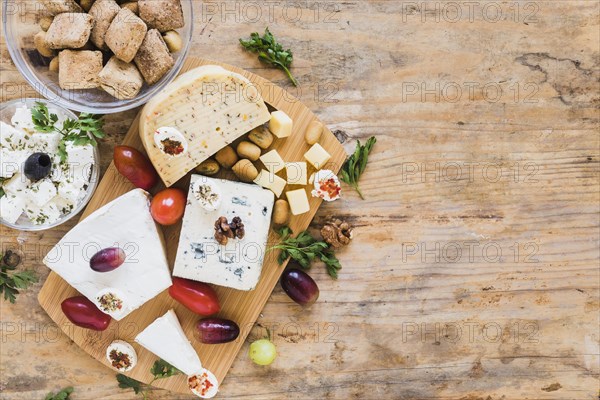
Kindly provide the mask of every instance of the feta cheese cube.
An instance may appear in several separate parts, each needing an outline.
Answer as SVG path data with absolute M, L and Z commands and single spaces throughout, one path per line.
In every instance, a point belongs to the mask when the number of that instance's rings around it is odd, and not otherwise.
M 8 178 L 12 177 L 15 173 L 19 171 L 28 154 L 27 152 L 19 150 L 10 150 L 3 147 L 0 151 L 0 177 L 4 178 Z
M 31 181 L 21 173 L 17 171 L 9 180 L 5 181 L 2 185 L 3 188 L 6 193 L 11 194 L 15 196 L 22 197 L 28 186 Z
M 25 211 L 28 217 L 34 224 L 39 225 L 51 224 L 57 221 L 61 217 L 61 213 L 56 204 L 51 202 L 47 202 L 46 204 L 40 207 L 33 204 L 26 204 Z
M 74 184 L 65 182 L 61 182 L 58 187 L 58 196 L 68 201 L 73 204 L 77 204 L 81 193 L 81 189 Z
M 33 183 L 27 191 L 26 196 L 28 200 L 28 203 L 38 207 L 42 207 L 52 199 L 57 194 L 57 190 L 53 182 L 49 178 L 45 178 L 37 182 Z
M 269 189 L 278 197 L 280 197 L 286 185 L 286 181 L 273 173 L 266 170 L 261 170 L 253 182 L 264 188 Z
M 316 143 L 304 154 L 304 158 L 316 168 L 317 170 L 323 168 L 324 166 L 331 157 L 331 156 L 320 144 Z
M 280 171 L 285 167 L 285 163 L 279 154 L 276 150 L 272 150 L 260 156 L 260 159 L 269 172 L 276 173 Z
M 25 139 L 26 133 L 20 129 L 15 128 L 12 126 L 1 121 L 0 122 L 0 146 L 5 148 L 10 149 L 16 150 L 23 147 L 25 143 Z
M 269 129 L 276 137 L 281 138 L 289 137 L 292 132 L 293 121 L 287 114 L 282 111 L 275 111 L 271 113 L 271 118 L 269 124 Z
M 287 176 L 287 184 L 306 185 L 307 183 L 307 166 L 306 162 L 289 162 L 285 164 Z
M 58 150 L 59 143 L 61 139 L 61 134 L 54 132 L 52 133 L 36 133 L 31 136 L 27 144 L 27 148 L 31 149 L 34 152 L 43 152 L 49 154 L 55 154 Z
M 16 128 L 19 128 L 24 131 L 30 133 L 35 133 L 35 126 L 32 120 L 31 110 L 25 105 L 22 106 L 17 108 L 11 120 L 12 125 Z
M 81 167 L 95 163 L 94 162 L 94 155 L 93 146 L 89 145 L 79 146 L 70 142 L 66 144 L 67 159 L 70 165 L 76 167 Z
M 60 196 L 60 194 L 53 198 L 47 203 L 48 205 L 53 204 L 55 205 L 62 215 L 65 215 L 70 213 L 73 209 L 75 205 L 75 203 L 74 203 L 69 200 L 65 198 Z
M 25 204 L 22 198 L 8 194 L 0 198 L 0 218 L 9 223 L 14 224 L 19 218 L 23 212 Z
M 308 201 L 308 197 L 304 189 L 296 189 L 298 190 L 288 191 L 286 194 L 292 215 L 299 215 L 307 212 L 311 209 Z

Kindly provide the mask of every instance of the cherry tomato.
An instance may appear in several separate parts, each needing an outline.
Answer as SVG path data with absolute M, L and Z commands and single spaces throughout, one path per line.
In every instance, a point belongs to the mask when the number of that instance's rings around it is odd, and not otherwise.
M 170 188 L 161 191 L 154 196 L 151 203 L 151 214 L 155 221 L 162 225 L 171 225 L 177 223 L 182 217 L 184 213 L 186 204 L 186 195 L 182 190 L 174 188 Z
M 62 310 L 66 317 L 74 324 L 80 327 L 98 331 L 104 331 L 109 326 L 111 319 L 109 315 L 104 313 L 91 301 L 84 296 L 76 296 L 65 299 L 61 304 Z
M 158 175 L 149 159 L 142 153 L 136 149 L 128 146 L 116 146 L 114 150 L 113 159 L 116 169 L 132 183 L 137 187 L 146 190 L 151 189 L 158 181 Z
M 219 312 L 220 308 L 219 301 L 216 293 L 208 284 L 182 278 L 172 277 L 173 284 L 169 289 L 169 295 L 195 313 L 205 316 L 208 316 Z

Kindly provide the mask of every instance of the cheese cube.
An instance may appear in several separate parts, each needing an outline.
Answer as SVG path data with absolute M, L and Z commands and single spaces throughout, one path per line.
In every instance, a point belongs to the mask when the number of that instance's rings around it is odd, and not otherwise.
M 29 179 L 19 172 L 18 172 L 13 175 L 13 177 L 3 183 L 2 186 L 5 192 L 17 196 L 21 196 L 26 189 L 29 183 L 30 183 Z
M 316 168 L 317 170 L 323 168 L 326 163 L 331 157 L 331 156 L 320 144 L 316 143 L 304 154 L 304 158 Z
M 59 143 L 61 139 L 61 133 L 36 133 L 31 136 L 28 142 L 27 147 L 34 152 L 43 152 L 49 154 L 57 153 L 58 149 Z
M 290 205 L 290 209 L 293 215 L 299 215 L 307 212 L 311 209 L 308 201 L 308 197 L 304 189 L 296 189 L 298 190 L 289 191 L 286 193 L 289 205 Z
M 12 151 L 3 147 L 0 151 L 0 177 L 5 178 L 9 178 L 13 176 L 16 172 L 20 170 L 22 164 L 26 159 L 28 157 L 28 153 L 24 151 Z
M 0 122 L 0 146 L 5 147 L 8 149 L 16 149 L 23 145 L 24 145 L 25 132 L 1 121 Z
M 61 213 L 56 204 L 50 202 L 46 202 L 48 203 L 40 207 L 30 204 L 26 205 L 25 210 L 29 219 L 35 224 L 39 225 L 46 224 L 51 224 L 57 221 L 60 217 Z
M 35 126 L 32 120 L 31 110 L 25 105 L 22 106 L 17 108 L 11 120 L 12 125 L 16 128 L 20 128 L 20 129 L 25 131 L 31 133 L 35 132 Z
M 53 183 L 50 179 L 46 178 L 31 185 L 29 189 L 26 194 L 29 203 L 38 207 L 42 207 L 52 199 L 57 194 L 57 190 Z
M 20 197 L 14 197 L 11 195 L 6 195 L 0 198 L 0 218 L 9 223 L 14 224 L 18 219 L 22 213 L 25 205 L 24 200 Z
M 260 159 L 267 169 L 269 171 L 273 173 L 277 173 L 285 167 L 285 163 L 279 154 L 276 150 L 272 150 L 260 156 Z
M 70 165 L 76 167 L 82 167 L 94 163 L 94 155 L 93 146 L 89 145 L 75 145 L 71 142 L 66 144 L 67 159 Z
M 306 162 L 289 162 L 285 164 L 287 175 L 287 184 L 307 185 L 307 166 Z
M 80 188 L 71 183 L 61 182 L 58 188 L 58 195 L 62 198 L 68 201 L 73 204 L 77 204 L 78 200 L 80 196 L 81 192 Z
M 280 197 L 286 185 L 286 181 L 280 177 L 266 170 L 261 170 L 258 175 L 253 182 L 264 188 L 269 189 L 278 197 Z
M 281 138 L 289 137 L 292 132 L 293 121 L 289 116 L 282 111 L 276 111 L 271 113 L 271 118 L 269 122 L 269 129 L 276 137 Z

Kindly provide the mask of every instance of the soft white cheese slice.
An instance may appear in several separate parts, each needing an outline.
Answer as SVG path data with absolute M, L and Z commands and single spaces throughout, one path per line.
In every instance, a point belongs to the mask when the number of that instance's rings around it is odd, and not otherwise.
M 26 133 L 20 129 L 18 129 L 4 122 L 0 121 L 0 146 L 9 149 L 15 150 L 24 147 L 25 143 L 25 139 Z
M 69 231 L 63 238 L 44 258 L 44 263 L 90 300 L 96 303 L 98 294 L 103 290 L 112 289 L 124 296 L 123 312 L 118 315 L 113 315 L 114 319 L 120 320 L 170 286 L 171 282 L 162 233 L 157 227 L 151 216 L 149 208 L 149 194 L 141 189 L 135 189 L 121 196 L 97 210 Z M 113 271 L 100 273 L 90 269 L 90 258 L 100 250 L 109 247 L 119 247 L 125 251 L 126 257 L 125 262 Z
M 200 359 L 184 332 L 178 319 L 174 311 L 171 309 L 164 315 L 158 318 L 136 336 L 135 341 L 148 350 L 181 371 L 187 375 L 193 375 L 201 373 L 203 369 Z
M 190 190 L 188 197 L 173 274 L 175 276 L 210 283 L 242 290 L 252 290 L 258 282 L 262 268 L 274 199 L 273 193 L 256 185 L 224 180 L 218 180 L 198 175 L 192 175 L 190 186 L 193 188 L 197 181 L 215 182 L 221 188 L 221 202 L 218 209 L 211 211 L 204 209 Z M 214 237 L 214 224 L 220 216 L 226 217 L 229 222 L 236 216 L 240 217 L 245 228 L 245 236 L 241 239 L 230 239 L 225 246 L 218 244 Z

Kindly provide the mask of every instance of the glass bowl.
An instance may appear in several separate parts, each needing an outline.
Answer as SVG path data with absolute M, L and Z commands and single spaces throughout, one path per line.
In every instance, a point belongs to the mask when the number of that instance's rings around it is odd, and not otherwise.
M 40 31 L 39 20 L 42 16 L 47 15 L 43 5 L 39 1 L 25 0 L 3 0 L 3 27 L 5 38 L 10 55 L 17 68 L 33 88 L 43 96 L 53 102 L 69 109 L 87 113 L 106 114 L 120 112 L 137 107 L 147 102 L 151 97 L 162 89 L 175 78 L 182 67 L 185 58 L 188 52 L 192 37 L 194 20 L 192 0 L 181 0 L 185 24 L 183 28 L 177 30 L 181 36 L 183 43 L 182 50 L 172 54 L 175 60 L 173 68 L 155 84 L 151 86 L 144 84 L 140 92 L 135 98 L 127 100 L 119 100 L 100 89 L 62 90 L 58 84 L 58 73 L 48 71 L 49 58 L 42 57 L 35 49 L 33 41 L 33 36 Z
M 100 159 L 98 147 L 94 147 L 93 155 L 94 157 L 94 162 L 92 166 L 90 180 L 84 196 L 78 204 L 67 214 L 62 215 L 56 222 L 49 224 L 37 225 L 30 221 L 25 214 L 21 215 L 17 221 L 13 224 L 5 221 L 0 217 L 0 224 L 21 231 L 39 231 L 49 229 L 60 225 L 73 217 L 83 210 L 91 198 L 97 186 L 99 179 L 99 163 Z M 0 121 L 10 124 L 11 119 L 17 107 L 25 105 L 30 108 L 38 101 L 46 104 L 48 108 L 52 108 L 63 113 L 66 117 L 77 119 L 77 115 L 61 106 L 43 99 L 26 98 L 22 99 L 17 99 L 2 103 L 0 107 Z

